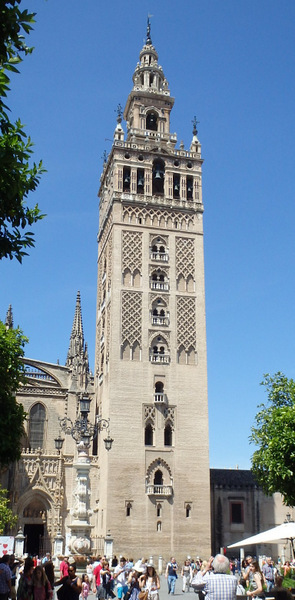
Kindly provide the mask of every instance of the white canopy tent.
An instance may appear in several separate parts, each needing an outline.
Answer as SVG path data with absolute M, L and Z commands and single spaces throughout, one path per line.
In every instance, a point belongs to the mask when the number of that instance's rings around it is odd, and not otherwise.
M 294 551 L 295 529 L 295 522 L 289 521 L 277 526 L 266 531 L 262 532 L 230 545 L 228 548 L 242 547 L 249 545 L 269 543 L 276 543 L 281 540 L 286 540 L 290 541 L 294 558 Z

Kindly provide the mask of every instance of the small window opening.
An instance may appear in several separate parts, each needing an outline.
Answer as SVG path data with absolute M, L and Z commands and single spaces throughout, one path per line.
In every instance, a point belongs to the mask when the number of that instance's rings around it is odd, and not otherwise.
M 164 445 L 167 446 L 172 446 L 172 428 L 170 424 L 168 424 L 165 426 L 164 433 Z
M 154 112 L 149 112 L 146 118 L 146 129 L 152 131 L 157 131 L 158 127 L 157 121 L 158 119 L 158 115 Z
M 191 507 L 192 506 L 188 505 L 186 507 L 186 518 L 189 518 L 191 513 Z
M 163 485 L 163 474 L 161 470 L 157 470 L 155 473 L 154 478 L 154 485 Z
M 152 446 L 153 444 L 153 429 L 150 423 L 146 425 L 145 430 L 145 445 L 148 446 Z
M 187 177 L 187 197 L 188 199 L 192 199 L 193 197 L 193 178 L 191 177 Z
M 123 172 L 123 192 L 130 191 L 130 167 L 124 167 Z
M 179 198 L 180 196 L 180 176 L 176 174 L 174 174 L 173 177 L 173 197 L 175 198 Z
M 160 159 L 156 159 L 153 164 L 152 176 L 153 190 L 152 188 L 153 194 L 163 194 L 164 192 L 164 182 L 165 166 L 164 162 Z
M 142 169 L 138 169 L 137 172 L 137 193 L 142 194 L 144 193 L 144 170 Z

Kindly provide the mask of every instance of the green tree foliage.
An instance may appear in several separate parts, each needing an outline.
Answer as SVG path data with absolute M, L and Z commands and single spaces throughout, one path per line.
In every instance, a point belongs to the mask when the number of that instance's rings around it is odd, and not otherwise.
M 252 469 L 256 479 L 266 494 L 270 495 L 277 491 L 283 495 L 285 504 L 295 506 L 295 381 L 278 372 L 273 377 L 268 374 L 265 375 L 261 385 L 265 386 L 268 396 L 268 402 L 259 406 L 259 411 L 255 418 L 255 424 L 251 430 L 250 441 L 258 447 L 252 457 Z
M 0 412 L 1 416 L 0 421 L 0 467 L 4 467 L 8 465 L 12 462 L 20 458 L 21 450 L 21 439 L 24 432 L 23 425 L 26 415 L 23 406 L 17 402 L 15 395 L 20 385 L 24 380 L 24 364 L 21 359 L 24 355 L 24 346 L 27 340 L 23 335 L 20 329 L 7 329 L 5 325 L 0 321 Z
M 0 0 L 0 259 L 5 257 L 14 258 L 21 262 L 24 255 L 27 255 L 26 249 L 34 246 L 34 235 L 29 228 L 43 217 L 37 204 L 31 208 L 27 206 L 26 201 L 28 194 L 36 189 L 43 171 L 42 163 L 30 165 L 30 161 L 32 154 L 32 143 L 30 137 L 26 136 L 23 125 L 19 119 L 12 123 L 9 117 L 9 108 L 5 103 L 10 87 L 10 73 L 18 73 L 17 65 L 22 62 L 23 56 L 31 53 L 33 49 L 26 46 L 23 34 L 29 34 L 32 29 L 35 13 L 30 13 L 26 10 L 20 11 L 21 0 Z
M 17 522 L 17 516 L 12 514 L 13 513 L 9 507 L 9 500 L 7 496 L 8 491 L 0 487 L 0 535 L 3 535 L 6 527 L 10 528 L 14 526 Z

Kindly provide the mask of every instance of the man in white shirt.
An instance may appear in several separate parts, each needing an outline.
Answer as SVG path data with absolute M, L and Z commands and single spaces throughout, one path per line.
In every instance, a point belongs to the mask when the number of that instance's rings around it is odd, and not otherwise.
M 124 557 L 120 557 L 119 566 L 118 564 L 116 568 L 115 566 L 114 574 L 114 578 L 117 582 L 117 591 L 118 599 L 121 600 L 124 596 L 128 590 L 127 579 L 128 573 L 129 571 L 126 564 L 126 560 Z

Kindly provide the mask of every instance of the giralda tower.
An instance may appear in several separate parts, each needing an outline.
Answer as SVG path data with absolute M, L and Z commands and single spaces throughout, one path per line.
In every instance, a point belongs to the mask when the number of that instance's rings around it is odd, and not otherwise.
M 98 462 L 100 482 L 98 490 L 91 490 L 97 497 L 96 534 L 113 539 L 113 552 L 135 556 L 162 556 L 167 559 L 173 554 L 181 556 L 198 552 L 207 557 L 210 552 L 210 510 L 205 309 L 203 246 L 202 162 L 200 145 L 195 124 L 190 149 L 185 151 L 183 144 L 176 150 L 177 135 L 170 132 L 170 115 L 174 102 L 152 41 L 148 22 L 146 42 L 141 51 L 133 77 L 133 84 L 123 115 L 127 130 L 124 134 L 120 107 L 111 151 L 104 165 L 99 193 L 100 211 L 98 242 L 98 279 L 95 370 L 97 411 L 105 418 L 110 418 L 113 447 L 108 453 L 104 448 L 101 434 L 99 440 Z

